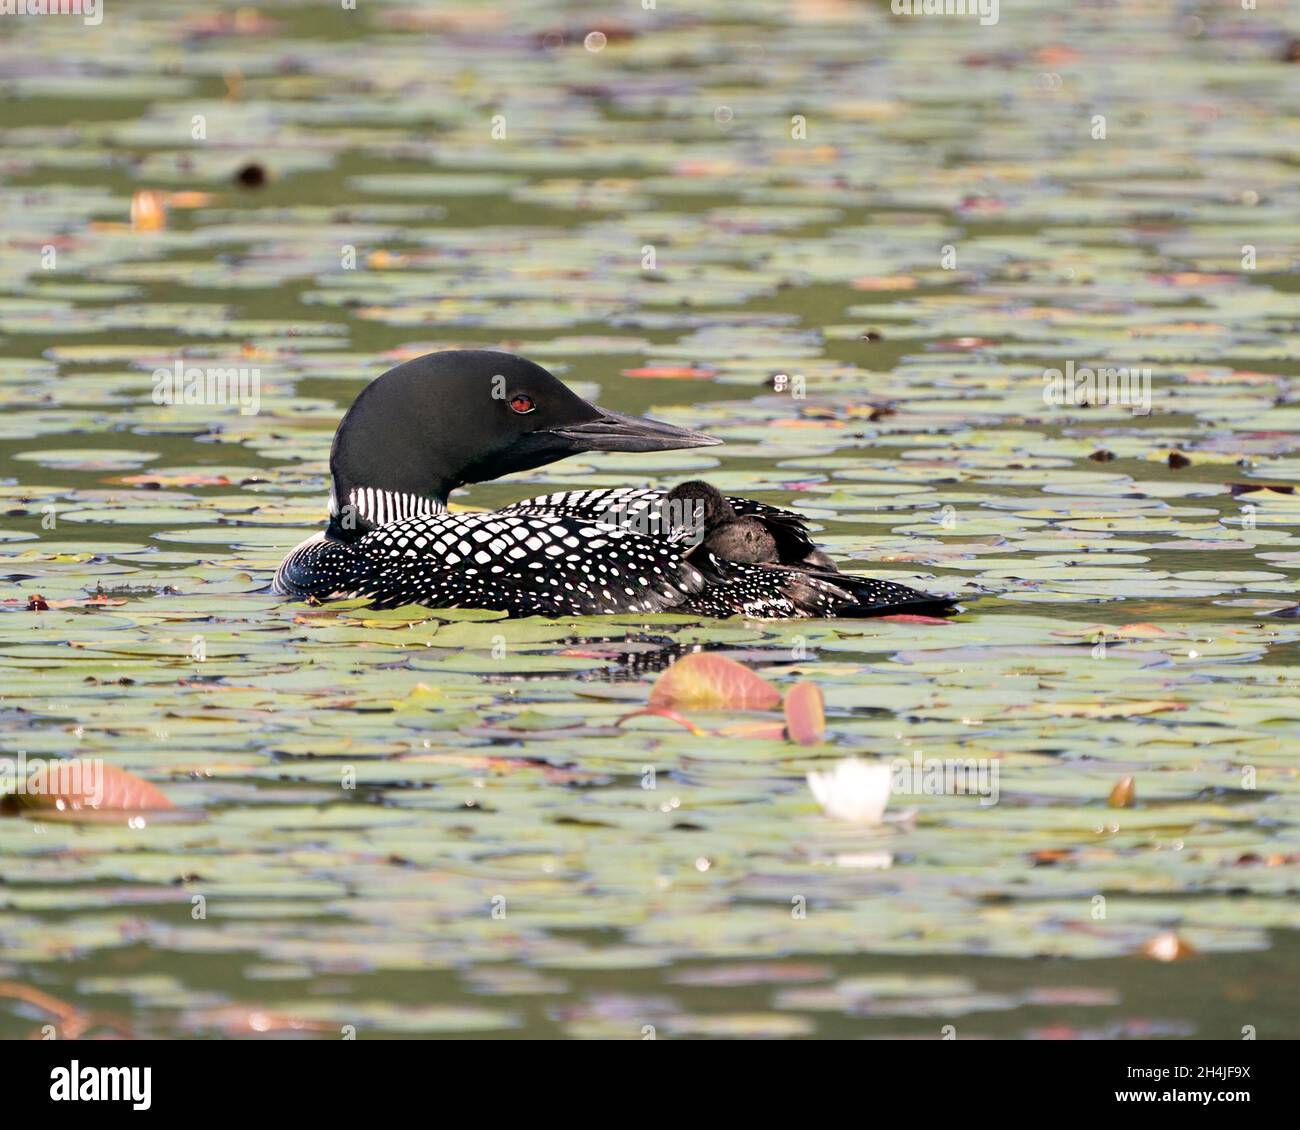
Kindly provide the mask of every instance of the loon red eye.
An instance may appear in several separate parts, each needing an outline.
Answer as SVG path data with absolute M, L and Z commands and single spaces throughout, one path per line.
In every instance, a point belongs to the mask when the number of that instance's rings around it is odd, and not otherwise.
M 509 401 L 511 409 L 518 414 L 528 414 L 535 410 L 535 404 L 532 398 L 525 394 L 515 394 Z

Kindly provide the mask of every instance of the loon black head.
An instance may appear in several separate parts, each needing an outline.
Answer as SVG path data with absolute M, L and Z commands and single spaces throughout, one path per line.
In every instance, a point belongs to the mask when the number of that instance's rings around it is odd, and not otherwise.
M 702 433 L 603 409 L 583 400 L 542 367 L 518 356 L 487 350 L 450 350 L 422 356 L 392 368 L 363 389 L 342 419 L 334 437 L 330 463 L 334 485 L 330 534 L 347 539 L 388 518 L 442 508 L 454 488 L 537 467 L 571 455 L 591 451 L 645 452 L 711 445 L 722 442 Z M 359 520 L 350 522 L 342 518 L 348 506 L 357 507 Z

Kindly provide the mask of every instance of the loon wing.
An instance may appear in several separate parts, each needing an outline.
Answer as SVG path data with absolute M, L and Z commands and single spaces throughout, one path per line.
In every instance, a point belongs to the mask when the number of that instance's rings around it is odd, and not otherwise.
M 666 536 L 667 530 L 660 524 L 652 524 L 660 504 L 668 492 L 661 488 L 613 488 L 594 490 L 559 492 L 523 500 L 503 508 L 506 513 L 561 513 L 616 525 L 626 525 L 650 536 Z M 726 496 L 728 502 L 739 517 L 754 517 L 761 520 L 775 539 L 781 562 L 789 564 L 810 563 L 823 570 L 834 571 L 835 567 L 816 547 L 806 527 L 804 518 L 797 513 L 742 497 Z
M 738 564 L 709 553 L 692 555 L 691 561 L 700 568 L 706 583 L 702 591 L 687 598 L 677 611 L 724 617 L 740 614 L 755 618 L 830 617 L 861 618 L 905 613 L 938 616 L 948 615 L 956 610 L 955 601 L 925 593 L 897 583 L 832 570 L 770 564 Z
M 633 524 L 627 519 L 644 514 L 649 514 L 668 491 L 658 488 L 611 488 L 605 489 L 557 492 L 522 500 L 503 508 L 499 513 L 536 513 L 559 514 L 615 525 Z
M 704 586 L 703 576 L 670 545 L 625 529 L 559 513 L 537 511 L 442 514 L 405 519 L 376 529 L 354 543 L 310 541 L 296 548 L 277 573 L 276 590 L 297 596 L 368 598 L 376 608 L 421 604 L 432 607 L 494 609 L 514 615 L 574 615 L 671 609 Z

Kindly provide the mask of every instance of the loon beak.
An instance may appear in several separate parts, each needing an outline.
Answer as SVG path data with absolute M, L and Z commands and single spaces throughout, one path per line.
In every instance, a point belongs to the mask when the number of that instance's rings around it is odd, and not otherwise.
M 600 414 L 595 420 L 547 429 L 548 433 L 562 438 L 574 444 L 573 453 L 593 451 L 645 452 L 720 445 L 723 441 L 713 436 L 642 417 L 632 416 L 597 407 Z

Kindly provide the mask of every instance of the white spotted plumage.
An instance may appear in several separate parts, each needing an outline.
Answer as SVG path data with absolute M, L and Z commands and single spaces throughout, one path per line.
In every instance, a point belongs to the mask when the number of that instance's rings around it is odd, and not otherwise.
M 705 584 L 699 572 L 670 548 L 630 531 L 557 514 L 496 513 L 419 516 L 384 525 L 351 544 L 311 541 L 300 546 L 302 562 L 282 568 L 279 582 L 286 591 L 302 591 L 299 575 L 314 588 L 325 587 L 386 607 L 419 603 L 440 607 L 492 608 L 518 615 L 553 615 L 656 610 L 674 607 Z M 320 560 L 327 546 L 336 547 L 333 565 L 338 572 L 327 579 L 321 575 Z M 599 551 L 586 551 L 600 542 Z
M 495 609 L 516 616 L 678 611 L 718 617 L 789 618 L 865 614 L 894 607 L 904 610 L 927 597 L 903 586 L 858 576 L 776 565 L 741 565 L 706 554 L 686 559 L 680 547 L 666 537 L 639 532 L 637 518 L 664 496 L 661 490 L 632 488 L 555 494 L 529 499 L 496 512 L 416 515 L 383 524 L 351 542 L 332 541 L 319 535 L 300 544 L 280 567 L 274 583 L 276 592 L 317 599 L 364 598 L 381 608 L 420 603 L 431 607 Z M 358 510 L 378 515 L 394 505 L 358 489 Z M 736 501 L 786 522 L 798 516 L 746 500 Z M 610 512 L 621 514 L 620 525 L 597 520 Z

